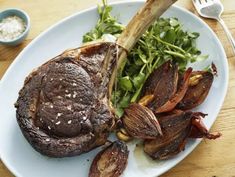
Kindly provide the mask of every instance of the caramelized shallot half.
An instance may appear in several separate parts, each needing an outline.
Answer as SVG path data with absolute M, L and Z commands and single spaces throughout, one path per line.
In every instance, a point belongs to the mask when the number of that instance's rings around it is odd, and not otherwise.
M 156 109 L 156 113 L 168 112 L 173 110 L 176 106 L 184 97 L 187 91 L 189 84 L 190 77 L 192 72 L 192 68 L 189 67 L 184 74 L 183 77 L 182 81 L 179 83 L 179 87 L 177 91 L 165 104 L 160 107 Z
M 156 117 L 150 109 L 146 107 L 136 103 L 134 103 L 125 109 L 124 114 L 122 118 L 122 120 L 125 130 L 126 128 L 127 133 L 133 137 L 143 139 L 154 139 L 160 135 L 162 135 L 161 127 L 160 126 L 158 121 Z
M 202 138 L 204 137 L 208 139 L 216 139 L 222 135 L 219 133 L 209 133 L 201 119 L 207 115 L 199 112 L 194 113 L 192 112 L 186 112 L 179 110 L 174 110 L 173 112 L 165 114 L 159 114 L 157 117 L 162 128 L 163 136 L 157 138 L 153 140 L 145 140 L 144 145 L 144 151 L 154 159 L 167 159 L 175 155 L 184 150 L 186 143 L 188 138 Z
M 148 155 L 154 159 L 167 159 L 177 154 L 184 149 L 184 147 L 186 140 L 190 133 L 191 116 L 190 112 L 177 111 L 165 115 L 161 115 L 157 116 L 159 118 L 159 122 L 161 126 L 163 134 L 164 135 L 160 137 L 160 136 L 153 140 L 145 140 L 144 145 L 144 150 Z
M 208 94 L 210 89 L 213 82 L 213 79 L 214 77 L 212 73 L 205 71 L 195 71 L 197 72 L 193 72 L 190 79 L 190 85 L 184 97 L 179 103 L 177 106 L 177 108 L 185 110 L 188 110 L 196 107 L 202 103 L 206 98 Z
M 179 77 L 178 70 L 178 66 L 170 61 L 169 61 L 165 63 L 164 63 L 151 74 L 144 85 L 143 90 L 142 97 L 140 101 L 140 104 L 145 105 L 156 112 L 157 113 L 168 112 L 173 110 L 176 106 L 183 98 L 188 89 L 190 77 L 192 72 L 192 68 L 188 68 L 184 74 L 180 83 L 178 83 Z
M 97 154 L 92 163 L 90 169 L 89 173 L 89 177 L 118 177 L 122 174 L 125 169 L 127 164 L 128 156 L 129 152 L 126 144 L 120 141 L 116 141 Z
M 143 89 L 142 94 L 142 98 L 147 95 L 154 95 L 154 97 L 151 101 L 147 106 L 153 110 L 155 110 L 162 106 L 175 94 L 177 90 L 178 76 L 178 66 L 170 61 L 167 61 L 159 67 L 153 71 L 145 83 Z

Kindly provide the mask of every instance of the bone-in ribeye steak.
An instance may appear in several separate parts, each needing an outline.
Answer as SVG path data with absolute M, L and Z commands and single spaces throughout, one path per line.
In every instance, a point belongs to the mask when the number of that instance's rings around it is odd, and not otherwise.
M 17 119 L 24 135 L 34 148 L 45 155 L 59 157 L 76 155 L 88 151 L 97 146 L 104 144 L 107 139 L 108 134 L 113 123 L 113 116 L 107 104 L 107 92 L 110 75 L 116 59 L 117 45 L 110 43 L 100 43 L 68 51 L 44 64 L 31 73 L 26 79 L 23 87 L 20 92 L 16 105 L 17 109 Z M 105 57 L 110 52 L 112 57 L 108 57 L 113 61 L 109 62 Z M 105 68 L 105 61 L 109 64 Z

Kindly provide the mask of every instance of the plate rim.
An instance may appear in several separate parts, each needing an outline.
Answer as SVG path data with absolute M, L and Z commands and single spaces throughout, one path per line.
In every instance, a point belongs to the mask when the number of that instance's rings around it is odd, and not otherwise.
M 225 85 L 223 94 L 222 95 L 223 97 L 219 105 L 220 110 L 219 108 L 215 113 L 215 115 L 217 115 L 213 120 L 212 124 L 207 128 L 210 129 L 213 124 L 214 124 L 221 109 L 224 103 L 228 88 L 229 77 L 229 73 L 228 60 L 223 46 L 221 42 L 216 34 L 210 27 L 210 26 L 199 17 L 183 7 L 174 4 L 172 7 L 183 12 L 184 13 L 191 16 L 193 18 L 202 23 L 205 28 L 210 31 L 218 46 L 221 50 L 221 53 L 223 57 L 224 61 L 225 72 L 224 85 Z M 90 7 L 72 14 L 67 17 L 63 18 L 57 22 L 53 24 L 47 28 L 37 36 L 19 53 L 14 60 L 7 69 L 2 77 L 0 81 L 0 90 L 2 86 L 2 85 L 8 77 L 8 76 L 10 72 L 9 72 L 20 61 L 21 56 L 25 54 L 31 47 L 47 33 L 62 23 L 78 15 L 97 9 L 97 5 L 94 5 Z M 203 139 L 197 139 L 191 146 L 191 148 L 185 153 L 178 157 L 179 159 L 174 163 L 169 163 L 167 168 L 157 175 L 161 175 L 164 173 L 168 171 L 178 164 L 180 162 L 194 150 L 202 140 Z M 22 176 L 14 166 L 13 166 L 4 159 L 0 149 L 0 159 L 10 172 L 14 175 L 19 177 L 23 177 Z M 124 1 L 119 1 L 111 2 L 108 4 L 112 6 L 114 5 L 134 3 L 145 2 L 144 0 L 126 0 Z

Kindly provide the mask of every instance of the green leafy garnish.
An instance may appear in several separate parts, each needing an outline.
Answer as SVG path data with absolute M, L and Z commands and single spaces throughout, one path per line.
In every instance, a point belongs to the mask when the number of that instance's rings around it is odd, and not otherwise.
M 118 80 L 119 86 L 122 90 L 131 91 L 133 90 L 133 86 L 132 81 L 131 81 L 129 76 L 124 76 L 126 77 L 120 77 Z
M 201 55 L 201 51 L 196 48 L 196 40 L 199 36 L 199 33 L 185 31 L 177 18 L 160 18 L 145 32 L 128 55 L 126 60 L 122 64 L 121 68 L 118 73 L 117 84 L 115 91 L 113 91 L 112 100 L 113 104 L 116 108 L 116 114 L 120 117 L 123 113 L 123 109 L 127 107 L 132 102 L 138 101 L 141 91 L 146 80 L 152 72 L 155 69 L 165 62 L 171 60 L 177 63 L 181 72 L 185 71 L 187 64 L 193 62 L 205 60 L 209 56 L 205 55 Z M 116 36 L 122 32 L 125 27 L 117 21 L 118 20 L 110 15 L 112 7 L 107 5 L 107 1 L 103 0 L 103 7 L 98 6 L 99 19 L 94 29 L 87 33 L 83 37 L 83 42 L 87 42 L 99 39 L 101 38 L 103 34 L 111 34 Z
M 122 24 L 118 23 L 116 18 L 112 17 L 110 13 L 111 13 L 112 7 L 107 5 L 107 0 L 102 0 L 103 4 L 103 8 L 99 5 L 98 4 L 98 9 L 99 19 L 94 29 L 87 33 L 83 36 L 83 42 L 88 42 L 96 40 L 101 38 L 103 34 L 110 34 L 114 35 L 119 34 L 122 32 L 125 27 Z

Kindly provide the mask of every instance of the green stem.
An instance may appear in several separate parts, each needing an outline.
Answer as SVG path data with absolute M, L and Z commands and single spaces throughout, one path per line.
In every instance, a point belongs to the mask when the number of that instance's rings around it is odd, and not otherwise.
M 186 53 L 183 49 L 174 45 L 164 41 L 159 38 L 155 36 L 153 36 L 156 40 L 172 48 L 176 49 L 180 51 L 184 54 Z
M 124 97 L 126 97 L 128 93 L 128 91 L 126 91 L 124 95 Z
M 172 51 L 164 50 L 165 53 L 178 57 L 183 59 L 186 60 L 186 57 L 183 55 L 177 52 Z
M 160 57 L 158 57 L 154 63 L 152 68 L 152 72 L 156 67 L 156 66 L 158 63 L 160 59 Z M 148 74 L 147 77 L 149 76 Z
M 145 70 L 146 64 L 144 64 L 141 69 L 140 72 L 141 73 L 143 73 L 144 68 Z
M 137 101 L 135 100 L 137 100 L 139 96 L 141 91 L 144 84 L 142 84 L 140 87 L 135 93 L 132 97 L 130 102 L 132 103 Z M 146 81 L 142 82 L 144 83 Z M 146 79 L 145 78 L 145 80 L 146 80 Z

